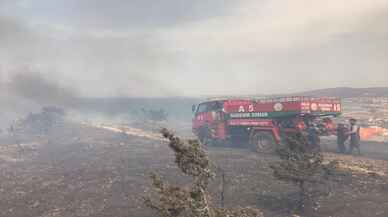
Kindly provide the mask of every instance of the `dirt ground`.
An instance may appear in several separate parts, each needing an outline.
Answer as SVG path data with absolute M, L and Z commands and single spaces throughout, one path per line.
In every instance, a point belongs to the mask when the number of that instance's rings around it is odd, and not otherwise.
M 142 205 L 142 197 L 148 194 L 150 183 L 148 176 L 149 172 L 157 172 L 172 183 L 184 183 L 188 180 L 179 173 L 174 163 L 174 157 L 165 143 L 160 140 L 156 134 L 148 132 L 125 134 L 113 131 L 108 128 L 100 128 L 77 124 L 68 124 L 60 129 L 52 130 L 48 136 L 21 135 L 16 137 L 2 136 L 0 140 L 0 217 L 145 217 L 155 215 Z M 324 140 L 325 160 L 338 160 L 343 173 L 339 174 L 324 186 L 328 193 L 318 198 L 311 216 L 357 217 L 388 216 L 388 144 L 384 143 L 364 142 L 362 146 L 363 156 L 335 155 L 335 146 L 331 140 Z M 231 207 L 244 206 L 258 207 L 263 210 L 266 216 L 289 216 L 297 200 L 297 190 L 294 186 L 274 179 L 269 164 L 276 161 L 276 157 L 268 155 L 260 155 L 244 149 L 220 147 L 209 147 L 208 151 L 217 173 L 211 187 L 215 203 L 220 204 L 220 170 L 225 171 L 225 206 Z

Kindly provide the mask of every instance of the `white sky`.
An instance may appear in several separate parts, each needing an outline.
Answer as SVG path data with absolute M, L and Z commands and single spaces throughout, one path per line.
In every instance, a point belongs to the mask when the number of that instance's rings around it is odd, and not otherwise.
M 180 0 L 109 0 L 0 0 L 0 78 L 6 78 L 15 73 L 38 72 L 65 85 L 80 90 L 83 95 L 92 96 L 163 96 L 182 95 L 189 96 L 223 94 L 266 94 L 341 86 L 362 87 L 388 86 L 388 0 L 241 0 L 184 1 Z

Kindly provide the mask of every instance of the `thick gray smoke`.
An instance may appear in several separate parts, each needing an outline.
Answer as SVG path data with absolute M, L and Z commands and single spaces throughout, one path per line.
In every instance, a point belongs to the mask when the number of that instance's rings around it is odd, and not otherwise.
M 339 86 L 362 87 L 386 86 L 388 80 L 387 73 L 388 30 L 386 25 L 388 0 L 368 1 L 352 0 L 342 1 L 332 0 L 315 3 L 307 11 L 304 6 L 311 3 L 307 0 L 293 1 L 233 1 L 229 0 L 199 1 L 160 0 L 144 1 L 62 0 L 42 1 L 0 0 L 0 67 L 28 67 L 43 73 L 52 72 L 53 77 L 66 73 L 67 82 L 78 87 L 85 96 L 130 96 L 134 97 L 260 94 L 285 93 Z
M 65 108 L 70 106 L 72 102 L 76 99 L 76 91 L 62 86 L 59 83 L 48 78 L 39 73 L 23 72 L 25 73 L 15 73 L 7 79 L 3 78 L 0 79 L 0 108 L 1 106 L 0 115 L 0 129 L 9 126 L 10 123 L 16 119 L 21 118 L 32 112 L 38 112 L 43 106 L 53 106 Z
M 26 100 L 42 106 L 67 106 L 71 104 L 76 97 L 76 92 L 70 88 L 66 88 L 62 86 L 57 82 L 50 80 L 38 73 L 19 73 L 12 76 L 10 81 L 7 85 L 7 87 L 9 94 L 22 100 Z

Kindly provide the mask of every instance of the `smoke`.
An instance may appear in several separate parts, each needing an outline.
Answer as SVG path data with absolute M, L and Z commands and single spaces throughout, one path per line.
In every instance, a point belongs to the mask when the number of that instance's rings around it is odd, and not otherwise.
M 73 102 L 76 97 L 76 92 L 72 89 L 63 87 L 59 83 L 49 79 L 43 76 L 39 73 L 17 73 L 11 77 L 11 79 L 7 86 L 7 88 L 10 94 L 19 98 L 33 102 L 40 105 L 47 106 L 68 106 Z
M 1 109 L 0 114 L 0 128 L 7 127 L 13 121 L 23 117 L 29 113 L 40 111 L 43 106 L 53 106 L 65 108 L 70 108 L 72 104 L 77 97 L 77 91 L 73 89 L 62 86 L 57 82 L 40 73 L 26 72 L 20 72 L 18 73 L 14 73 L 10 76 L 6 78 L 5 77 L 0 77 L 0 105 Z
M 0 69 L 8 76 L 23 67 L 46 74 L 50 73 L 50 77 L 59 77 L 66 74 L 66 78 L 61 80 L 63 84 L 74 86 L 84 95 L 93 96 L 131 96 L 135 97 L 144 96 L 171 96 L 176 95 L 175 89 L 171 87 L 167 78 L 172 74 L 167 75 L 169 68 L 175 62 L 175 56 L 168 52 L 163 46 L 163 41 L 155 35 L 154 31 L 121 32 L 76 30 L 61 28 L 55 25 L 34 25 L 22 19 L 8 16 L 2 16 L 0 7 Z M 15 80 L 26 80 L 17 75 Z M 48 82 L 56 81 L 53 79 Z M 32 79 L 35 81 L 40 79 Z
M 365 87 L 370 86 L 387 86 L 387 31 L 386 18 L 387 0 L 367 1 L 356 0 L 346 1 L 331 1 L 313 4 L 308 0 L 286 1 L 235 1 L 227 0 L 201 1 L 126 1 L 55 0 L 41 2 L 0 0 L 0 67 L 28 67 L 43 73 L 49 72 L 52 77 L 66 73 L 66 79 L 60 83 L 76 86 L 84 96 L 108 97 L 113 96 L 148 97 L 163 96 L 185 96 L 239 94 L 266 94 L 341 86 Z
M 18 26 L 17 22 L 13 20 L 3 17 L 0 16 L 0 36 L 1 42 L 10 38 L 10 36 L 14 36 L 15 34 L 13 33 L 17 33 L 21 31 L 21 30 Z

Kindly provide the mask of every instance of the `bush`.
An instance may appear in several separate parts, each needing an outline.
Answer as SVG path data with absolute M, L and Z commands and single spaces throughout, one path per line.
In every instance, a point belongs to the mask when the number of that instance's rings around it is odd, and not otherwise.
M 159 217 L 263 217 L 262 211 L 252 208 L 230 209 L 222 209 L 217 207 L 212 203 L 210 195 L 208 191 L 208 184 L 214 176 L 210 168 L 210 162 L 206 153 L 196 139 L 185 142 L 164 128 L 161 132 L 165 138 L 169 140 L 169 147 L 175 152 L 175 162 L 180 170 L 185 174 L 191 176 L 193 180 L 189 186 L 176 186 L 165 183 L 158 175 L 154 174 L 151 175 L 154 190 L 158 194 L 154 197 L 145 198 L 145 205 L 150 208 L 157 211 Z
M 317 189 L 317 184 L 324 184 L 332 172 L 335 167 L 335 161 L 328 164 L 323 164 L 323 154 L 319 151 L 310 149 L 306 137 L 301 134 L 296 134 L 296 135 L 288 137 L 285 145 L 280 147 L 277 151 L 281 161 L 272 165 L 273 173 L 274 177 L 280 180 L 293 183 L 299 188 L 299 193 L 298 210 L 303 213 L 308 205 L 310 209 L 312 205 L 306 203 L 310 203 L 314 201 L 313 193 L 313 189 Z

